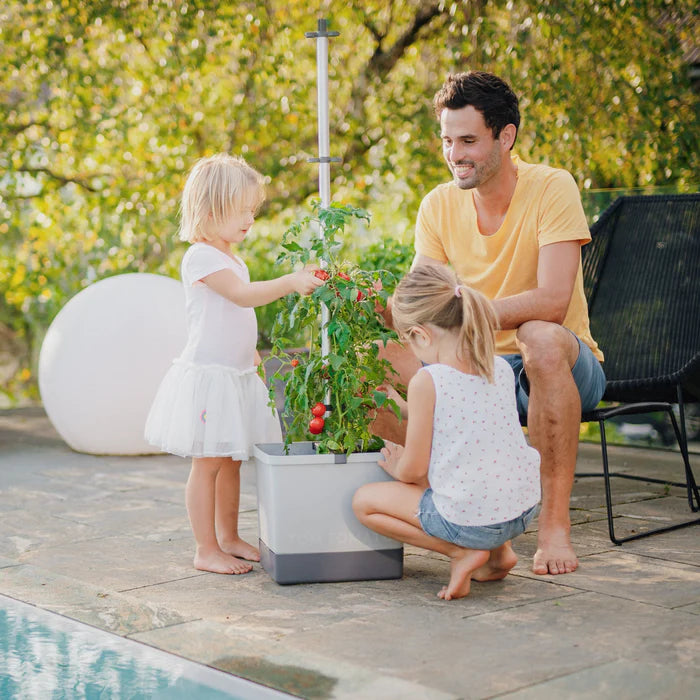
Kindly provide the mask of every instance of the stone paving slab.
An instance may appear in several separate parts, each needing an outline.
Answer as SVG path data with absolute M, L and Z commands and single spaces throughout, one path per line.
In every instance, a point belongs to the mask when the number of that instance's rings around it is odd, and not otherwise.
M 457 700 L 454 694 L 441 692 L 431 686 L 422 685 L 394 676 L 388 676 L 338 657 L 302 650 L 290 650 L 275 642 L 262 643 L 241 633 L 236 626 L 200 621 L 194 621 L 170 627 L 132 635 L 132 638 L 170 652 L 304 698 L 336 698 L 340 700 L 366 700 L 373 697 L 388 700 Z
M 0 539 L 0 555 L 20 557 L 33 550 L 38 550 L 47 545 L 52 547 L 61 544 L 65 544 L 72 548 L 74 543 L 83 540 L 92 540 L 95 536 L 91 529 L 85 525 L 60 519 L 50 514 L 44 513 L 37 522 L 37 511 L 26 509 L 19 509 L 6 512 L 0 512 L 0 531 L 2 535 Z
M 700 635 L 700 529 L 692 527 L 616 546 L 608 538 L 602 478 L 576 478 L 572 500 L 572 538 L 582 565 L 576 573 L 565 576 L 535 576 L 528 568 L 536 546 L 537 520 L 513 545 L 521 560 L 510 575 L 501 582 L 475 583 L 467 599 L 446 603 L 435 596 L 449 576 L 449 561 L 440 555 L 406 546 L 402 580 L 277 586 L 257 564 L 251 574 L 227 577 L 192 569 L 193 544 L 184 504 L 184 487 L 189 468 L 186 460 L 166 455 L 126 458 L 77 454 L 65 446 L 38 408 L 0 413 L 0 593 L 304 698 L 435 698 L 550 697 L 597 698 L 696 697 Z M 691 515 L 681 489 L 617 478 L 614 484 L 615 524 L 619 536 Z M 610 448 L 614 470 L 679 479 L 679 454 L 628 448 Z M 254 467 L 243 465 L 240 533 L 251 541 L 258 539 Z M 581 444 L 577 472 L 601 472 L 599 446 Z M 700 472 L 700 457 L 695 453 L 693 463 Z
M 156 629 L 187 621 L 180 613 L 175 610 L 128 599 L 104 588 L 85 584 L 72 577 L 60 576 L 41 568 L 21 565 L 12 567 L 0 568 L 0 592 L 11 597 L 122 636 L 130 635 L 140 631 Z
M 644 700 L 651 698 L 670 700 L 679 700 L 696 698 L 699 675 L 693 668 L 682 674 L 662 664 L 643 663 L 625 660 L 618 660 L 548 681 L 535 686 L 498 696 L 505 700 L 540 700 L 544 698 L 566 698 L 570 700 L 596 700 L 613 697 L 617 700 Z
M 700 520 L 700 513 L 693 514 L 690 510 L 687 498 L 671 494 L 664 497 L 647 498 L 612 506 L 613 517 L 620 517 L 635 518 L 657 524 L 656 526 L 662 526 L 696 518 Z M 606 512 L 603 508 L 593 510 L 602 514 Z
M 104 537 L 36 549 L 24 554 L 19 561 L 65 576 L 74 576 L 76 560 L 81 562 L 80 580 L 89 584 L 117 591 L 153 585 L 164 582 L 203 575 L 192 567 L 190 538 L 184 539 L 184 531 L 179 528 L 175 533 L 180 535 L 180 540 L 173 538 L 148 539 L 147 534 L 139 535 Z
M 700 603 L 697 602 L 686 606 L 682 606 L 677 609 L 681 611 L 697 615 L 700 615 Z
M 612 478 L 611 483 L 611 492 L 613 505 L 618 505 L 670 495 L 681 497 L 685 497 L 685 489 L 673 486 L 669 487 L 665 485 L 626 479 Z M 570 503 L 572 509 L 592 510 L 597 509 L 603 510 L 606 506 L 604 487 L 604 481 L 601 474 L 601 477 L 576 478 L 574 491 Z
M 627 553 L 619 548 L 614 551 L 586 556 L 585 565 L 566 583 L 577 590 L 594 591 L 615 597 L 672 609 L 691 604 L 700 599 L 700 571 L 697 567 L 675 562 L 649 558 Z M 560 577 L 545 575 L 544 579 L 560 582 Z M 530 571 L 522 575 L 535 576 Z
M 361 627 L 349 620 L 329 626 L 321 637 L 308 632 L 301 632 L 284 641 L 304 649 L 338 655 L 347 660 L 370 667 L 380 663 L 385 672 L 418 681 L 427 677 L 431 668 L 460 670 L 433 675 L 432 685 L 439 690 L 467 698 L 489 697 L 614 660 L 631 653 L 636 656 L 646 650 L 672 663 L 685 661 L 689 653 L 700 646 L 694 639 L 700 630 L 700 624 L 690 615 L 588 592 L 474 616 L 444 615 L 434 607 L 406 608 L 381 614 Z

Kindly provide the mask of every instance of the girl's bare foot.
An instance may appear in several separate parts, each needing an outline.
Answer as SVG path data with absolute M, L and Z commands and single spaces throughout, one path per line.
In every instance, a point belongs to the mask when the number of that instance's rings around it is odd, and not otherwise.
M 489 558 L 487 562 L 472 573 L 472 579 L 480 582 L 502 580 L 517 563 L 518 558 L 513 550 L 510 542 L 506 542 L 505 544 L 490 552 Z
M 202 550 L 198 549 L 194 558 L 194 565 L 196 569 L 215 573 L 226 574 L 243 574 L 252 571 L 252 565 L 220 550 Z
M 477 550 L 461 549 L 461 554 L 451 558 L 451 573 L 449 583 L 438 592 L 438 597 L 444 600 L 450 600 L 464 597 L 469 594 L 472 575 L 475 570 L 485 565 L 489 558 L 491 552 L 484 550 Z
M 239 557 L 248 561 L 259 562 L 260 560 L 260 554 L 257 548 L 250 544 L 239 538 L 234 538 L 220 543 L 221 550 L 226 553 L 235 557 Z

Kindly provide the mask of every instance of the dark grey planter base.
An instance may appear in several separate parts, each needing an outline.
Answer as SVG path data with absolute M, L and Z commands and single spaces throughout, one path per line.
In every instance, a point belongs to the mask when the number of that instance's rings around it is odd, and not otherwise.
M 403 574 L 403 548 L 383 550 L 368 550 L 349 552 L 334 552 L 287 554 L 275 554 L 260 538 L 259 545 L 262 566 L 274 581 L 281 585 L 314 582 L 341 582 L 365 580 L 399 579 Z

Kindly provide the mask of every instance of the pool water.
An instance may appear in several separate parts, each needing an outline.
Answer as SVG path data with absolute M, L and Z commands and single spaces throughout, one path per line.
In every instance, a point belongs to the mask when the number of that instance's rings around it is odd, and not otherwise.
M 98 699 L 229 700 L 267 700 L 286 698 L 290 696 L 181 658 L 0 595 L 0 699 L 5 700 L 55 700 Z

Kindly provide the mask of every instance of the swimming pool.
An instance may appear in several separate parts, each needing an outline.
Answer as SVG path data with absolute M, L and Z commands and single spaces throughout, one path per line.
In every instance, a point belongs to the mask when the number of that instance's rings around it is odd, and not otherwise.
M 287 698 L 291 696 L 155 649 L 0 595 L 0 699 L 5 700 L 55 700 L 98 699 L 227 700 L 269 700 Z

